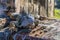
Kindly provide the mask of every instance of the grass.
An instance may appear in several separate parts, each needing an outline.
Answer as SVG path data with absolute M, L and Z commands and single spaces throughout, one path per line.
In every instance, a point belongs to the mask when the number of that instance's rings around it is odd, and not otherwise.
M 60 19 L 60 9 L 56 9 L 54 10 L 55 14 L 54 18 L 59 19 Z

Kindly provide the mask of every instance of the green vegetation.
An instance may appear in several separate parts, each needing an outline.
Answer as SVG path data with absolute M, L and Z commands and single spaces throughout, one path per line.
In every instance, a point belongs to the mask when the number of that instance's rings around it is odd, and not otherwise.
M 56 9 L 54 10 L 55 14 L 54 12 L 55 16 L 54 17 L 58 19 L 60 19 L 60 9 Z
M 58 0 L 59 1 L 60 3 L 60 0 Z

